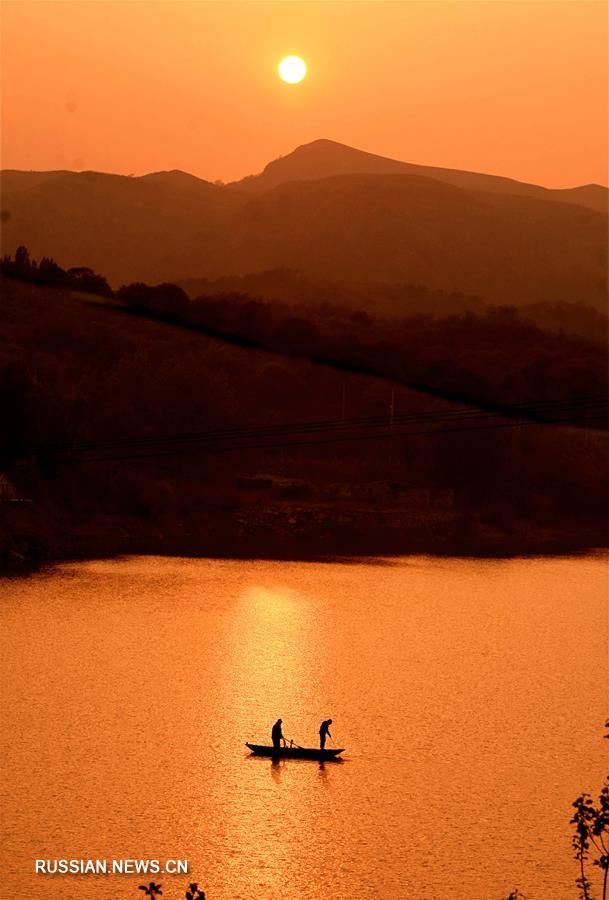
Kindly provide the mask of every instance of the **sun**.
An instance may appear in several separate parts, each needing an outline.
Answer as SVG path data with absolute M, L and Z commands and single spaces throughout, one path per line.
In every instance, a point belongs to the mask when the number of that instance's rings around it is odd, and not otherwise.
M 298 56 L 291 55 L 282 59 L 278 66 L 278 72 L 281 79 L 288 84 L 295 84 L 301 82 L 305 77 L 307 73 L 307 66 L 303 59 Z

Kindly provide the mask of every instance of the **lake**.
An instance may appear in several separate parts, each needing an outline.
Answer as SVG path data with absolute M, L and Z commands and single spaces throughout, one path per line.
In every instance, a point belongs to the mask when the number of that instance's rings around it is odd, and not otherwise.
M 0 581 L 3 685 L 2 897 L 113 900 L 139 896 L 143 876 L 34 876 L 35 858 L 189 859 L 192 877 L 159 875 L 165 898 L 183 897 L 187 880 L 198 880 L 211 900 L 302 898 L 409 898 L 425 900 L 502 900 L 516 885 L 532 900 L 575 900 L 577 869 L 570 850 L 570 804 L 581 790 L 599 791 L 607 768 L 603 726 L 607 713 L 607 567 L 603 556 L 496 561 L 414 558 L 366 563 L 301 563 L 142 558 L 70 564 L 26 579 Z M 270 743 L 270 726 L 281 716 L 286 737 L 314 747 L 320 722 L 331 716 L 334 744 L 346 748 L 342 764 L 250 758 L 243 742 Z

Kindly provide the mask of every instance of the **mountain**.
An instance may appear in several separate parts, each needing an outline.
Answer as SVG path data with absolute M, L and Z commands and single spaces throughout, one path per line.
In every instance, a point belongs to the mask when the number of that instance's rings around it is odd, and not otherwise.
M 240 274 L 286 266 L 319 280 L 419 283 L 435 290 L 457 291 L 495 302 L 523 303 L 548 298 L 603 303 L 607 217 L 582 207 L 514 195 L 470 191 L 417 175 L 345 175 L 313 181 L 290 182 L 251 196 L 239 211 L 239 220 L 218 249 L 214 264 L 222 274 Z
M 468 189 L 498 193 L 515 194 L 581 205 L 602 212 L 608 212 L 609 190 L 601 185 L 592 184 L 566 189 L 550 189 L 504 177 L 466 171 L 419 165 L 403 162 L 362 151 L 327 139 L 321 139 L 298 147 L 291 153 L 269 163 L 259 175 L 249 176 L 231 185 L 237 188 L 252 191 L 267 190 L 290 181 L 315 180 L 338 175 L 357 174 L 397 174 L 423 176 Z
M 315 142 L 268 166 L 264 174 L 239 185 L 220 186 L 177 171 L 130 177 L 91 172 L 1 173 L 3 252 L 10 253 L 24 243 L 34 257 L 52 256 L 64 267 L 87 264 L 106 276 L 114 286 L 130 281 L 183 281 L 190 278 L 219 279 L 288 267 L 312 282 L 361 282 L 423 286 L 431 291 L 475 296 L 488 303 L 580 302 L 605 309 L 607 215 L 577 203 L 556 201 L 567 193 L 471 173 L 448 173 L 470 181 L 457 186 L 446 179 L 413 173 L 407 164 L 389 160 L 392 172 L 329 172 L 329 159 L 337 167 L 376 165 L 380 158 L 327 142 Z M 578 196 L 588 197 L 591 191 L 581 187 Z M 261 185 L 264 178 L 278 183 Z
M 113 282 L 151 279 L 164 280 L 175 279 L 185 274 L 201 274 L 199 255 L 194 271 L 173 267 L 171 261 L 184 245 L 194 248 L 203 248 L 225 229 L 224 221 L 240 204 L 239 197 L 210 183 L 182 172 L 157 172 L 140 178 L 94 172 L 68 173 L 25 173 L 3 172 L 0 177 L 3 217 L 3 252 L 13 252 L 17 244 L 26 244 L 35 258 L 47 254 L 66 266 L 85 264 L 102 272 Z

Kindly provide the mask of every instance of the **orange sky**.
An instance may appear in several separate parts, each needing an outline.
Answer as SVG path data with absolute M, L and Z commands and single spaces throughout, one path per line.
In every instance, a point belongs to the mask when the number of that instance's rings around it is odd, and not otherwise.
M 607 184 L 608 7 L 604 0 L 462 0 L 410 2 L 222 2 L 123 0 L 8 0 L 2 3 L 2 167 L 32 169 L 75 168 L 139 174 L 155 170 L 179 168 L 210 180 L 231 180 L 260 170 L 268 161 L 320 136 L 410 162 L 496 173 L 551 186 L 567 186 L 594 181 Z M 285 86 L 276 75 L 277 61 L 291 52 L 305 57 L 310 75 L 300 86 Z

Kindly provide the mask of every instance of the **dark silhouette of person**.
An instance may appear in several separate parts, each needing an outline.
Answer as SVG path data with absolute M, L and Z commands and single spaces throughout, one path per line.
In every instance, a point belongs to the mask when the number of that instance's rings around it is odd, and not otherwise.
M 329 727 L 332 723 L 332 719 L 322 721 L 319 731 L 320 739 L 320 749 L 323 750 L 325 749 L 326 736 L 331 738 Z
M 273 746 L 275 750 L 279 750 L 281 745 L 282 740 L 285 742 L 282 732 L 282 719 L 278 719 L 275 723 L 272 728 L 272 740 Z

